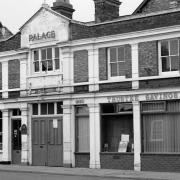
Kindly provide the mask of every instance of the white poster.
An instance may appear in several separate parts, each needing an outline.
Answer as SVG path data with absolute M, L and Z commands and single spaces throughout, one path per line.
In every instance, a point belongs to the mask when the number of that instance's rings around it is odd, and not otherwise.
M 57 119 L 53 119 L 53 128 L 58 128 L 58 120 Z

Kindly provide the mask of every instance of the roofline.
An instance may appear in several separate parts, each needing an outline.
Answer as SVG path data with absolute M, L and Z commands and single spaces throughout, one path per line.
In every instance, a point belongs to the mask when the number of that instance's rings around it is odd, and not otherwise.
M 14 37 L 15 36 L 19 33 L 21 32 L 19 30 L 18 32 L 14 34 L 6 39 L 1 40 L 0 43 L 3 42 L 7 41 Z
M 123 21 L 127 21 L 130 20 L 143 18 L 148 17 L 161 15 L 166 14 L 177 12 L 179 12 L 180 10 L 180 8 L 174 8 L 176 9 L 171 9 L 160 11 L 153 12 L 149 13 L 142 13 L 133 15 L 129 15 L 123 16 L 113 20 L 99 23 L 93 24 L 87 25 L 89 24 L 83 24 L 86 25 L 88 27 L 96 26 L 101 25 L 110 24 Z
M 143 0 L 143 1 L 135 10 L 132 14 L 136 14 L 146 3 L 150 0 Z
M 46 6 L 42 6 L 34 15 L 29 18 L 30 19 L 26 21 L 19 29 L 21 31 L 27 23 L 28 23 L 43 9 L 45 9 L 50 12 L 56 15 L 57 16 L 61 17 L 69 21 L 71 21 L 71 19 L 59 13 L 58 13 L 50 8 L 48 5 L 48 7 Z

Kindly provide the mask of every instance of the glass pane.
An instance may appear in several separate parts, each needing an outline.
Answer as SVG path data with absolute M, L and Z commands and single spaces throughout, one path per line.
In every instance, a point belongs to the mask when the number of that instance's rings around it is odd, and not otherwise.
M 124 47 L 119 47 L 118 50 L 118 61 L 125 61 L 125 51 Z
M 178 71 L 179 69 L 179 56 L 171 56 L 171 71 Z
M 39 51 L 34 51 L 34 61 L 40 60 L 39 59 Z
M 52 48 L 48 48 L 47 51 L 47 59 L 52 59 Z
M 169 54 L 169 52 L 168 41 L 162 41 L 161 44 L 161 56 L 168 56 Z
M 46 60 L 46 49 L 42 49 L 44 50 L 41 50 L 41 58 L 42 60 Z
M 50 60 L 49 60 L 47 61 L 48 65 L 48 71 L 54 70 L 53 69 L 53 63 L 52 62 L 54 61 Z
M 47 61 L 42 61 L 42 71 L 47 71 Z
M 39 61 L 35 61 L 37 62 L 34 62 L 34 70 L 35 72 L 39 72 Z
M 86 115 L 84 114 L 88 115 L 89 113 L 89 108 L 86 106 L 79 106 L 81 107 L 76 107 L 76 113 L 79 115 Z
M 57 114 L 63 114 L 63 107 L 62 109 L 63 102 L 57 102 Z
M 55 48 L 55 58 L 59 59 L 59 48 Z
M 116 76 L 118 76 L 117 71 L 117 63 L 112 63 L 110 64 L 111 68 L 111 77 Z
M 32 110 L 33 108 L 33 115 L 38 115 L 38 104 L 34 104 L 31 106 L 33 106 Z
M 47 103 L 42 103 L 41 106 L 41 115 L 46 115 L 47 113 Z
M 55 59 L 55 69 L 60 69 L 60 66 L 59 59 Z
M 163 57 L 162 60 L 162 72 L 165 72 L 170 71 L 170 67 L 169 58 L 167 57 Z
M 110 51 L 110 62 L 116 62 L 117 61 L 116 48 L 111 48 Z
M 125 76 L 125 63 L 123 62 L 119 62 L 118 64 L 118 68 L 119 76 Z
M 178 51 L 178 40 L 171 40 L 170 43 L 170 55 L 178 55 L 179 54 Z
M 48 103 L 48 114 L 54 114 L 54 103 Z

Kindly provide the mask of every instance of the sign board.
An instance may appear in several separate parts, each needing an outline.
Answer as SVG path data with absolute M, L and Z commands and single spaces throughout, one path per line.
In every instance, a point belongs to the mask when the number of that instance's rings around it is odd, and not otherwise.
M 127 152 L 127 148 L 128 142 L 122 141 L 119 142 L 118 152 Z
M 57 119 L 53 119 L 53 128 L 58 128 L 58 120 Z
M 129 142 L 129 135 L 127 134 L 122 134 L 121 137 L 121 141 Z
M 55 31 L 49 31 L 45 33 L 43 32 L 44 33 L 30 34 L 29 37 L 29 42 L 38 41 L 39 40 L 54 39 L 55 37 Z

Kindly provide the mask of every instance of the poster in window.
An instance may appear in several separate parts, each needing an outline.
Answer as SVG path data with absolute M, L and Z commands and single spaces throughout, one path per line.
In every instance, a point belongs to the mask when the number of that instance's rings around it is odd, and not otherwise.
M 127 150 L 128 142 L 126 141 L 120 141 L 119 143 L 118 152 L 127 152 Z

